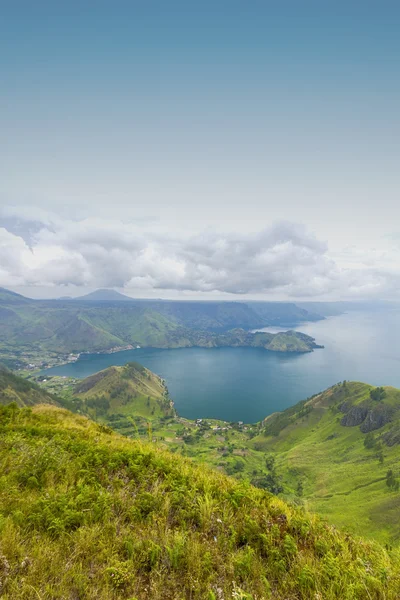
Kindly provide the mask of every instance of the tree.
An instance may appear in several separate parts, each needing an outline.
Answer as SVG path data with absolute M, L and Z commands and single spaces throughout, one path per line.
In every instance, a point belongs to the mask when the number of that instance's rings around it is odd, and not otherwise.
M 386 483 L 390 490 L 398 491 L 399 487 L 399 483 L 396 479 L 395 477 L 392 468 L 387 471 L 386 479 Z
M 264 475 L 259 476 L 261 477 L 256 477 L 252 478 L 251 483 L 256 486 L 269 491 L 275 494 L 280 494 L 283 490 L 281 483 L 281 479 L 277 476 L 275 472 Z
M 244 470 L 245 466 L 244 462 L 242 460 L 238 459 L 234 462 L 233 467 L 233 471 L 236 472 L 241 472 Z
M 386 393 L 383 387 L 376 387 L 370 391 L 370 398 L 375 401 L 381 401 L 386 395 Z
M 370 449 L 374 448 L 375 444 L 376 443 L 375 438 L 372 432 L 368 432 L 364 439 L 364 447 L 368 449 Z
M 275 457 L 272 455 L 270 455 L 266 457 L 266 467 L 269 471 L 273 471 L 275 467 Z

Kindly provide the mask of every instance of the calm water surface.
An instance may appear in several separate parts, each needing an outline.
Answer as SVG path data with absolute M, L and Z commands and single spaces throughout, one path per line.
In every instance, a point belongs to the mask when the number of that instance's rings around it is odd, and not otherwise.
M 271 353 L 261 349 L 245 348 L 230 348 L 210 349 L 196 348 L 165 350 L 151 349 L 139 349 L 110 354 L 84 355 L 75 363 L 49 369 L 46 373 L 83 378 L 111 365 L 121 365 L 133 360 L 139 362 L 165 379 L 179 414 L 188 418 L 212 417 L 228 420 L 256 421 L 275 411 L 281 410 L 343 379 L 364 381 L 376 385 L 392 385 L 400 388 L 400 309 L 377 313 L 353 312 L 314 323 L 304 324 L 296 328 L 316 338 L 317 343 L 324 344 L 325 348 L 309 354 L 296 355 Z

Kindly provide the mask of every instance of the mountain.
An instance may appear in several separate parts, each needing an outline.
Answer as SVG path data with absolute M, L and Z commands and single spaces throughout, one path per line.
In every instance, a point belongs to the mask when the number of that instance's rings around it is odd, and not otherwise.
M 192 346 L 215 347 L 226 343 L 228 331 L 261 327 L 268 325 L 267 312 L 263 316 L 257 315 L 247 304 L 231 303 L 136 301 L 125 302 L 50 300 L 44 301 L 30 300 L 3 289 L 0 307 L 0 360 L 11 366 L 21 367 L 29 363 L 40 366 L 68 353 L 99 352 L 125 348 L 130 345 L 165 348 L 188 347 Z M 308 351 L 297 335 L 290 334 L 295 344 L 292 351 Z M 256 338 L 247 337 L 251 343 L 240 343 L 236 341 L 234 345 L 259 345 Z M 285 351 L 284 346 L 279 348 L 270 346 L 270 350 Z M 228 333 L 232 337 L 237 334 Z
M 312 301 L 310 302 L 299 302 L 298 305 L 301 308 L 305 310 L 322 316 L 323 317 L 337 316 L 346 312 L 349 310 L 355 310 L 360 309 L 361 304 L 359 303 L 341 301 L 331 302 L 318 302 Z
M 309 508 L 326 517 L 329 521 L 357 532 L 369 535 L 387 543 L 400 543 L 400 523 L 398 517 L 400 505 L 399 481 L 400 473 L 400 390 L 389 387 L 378 388 L 359 382 L 343 382 L 308 400 L 266 418 L 262 425 L 263 433 L 252 440 L 253 446 L 264 452 L 273 453 L 276 460 L 276 469 L 283 477 L 283 487 L 302 497 Z
M 281 302 L 248 302 L 174 301 L 164 301 L 142 300 L 141 302 L 161 314 L 188 328 L 220 332 L 234 328 L 253 329 L 270 326 L 292 327 L 303 322 L 322 320 L 324 317 L 312 313 L 300 308 L 296 304 Z
M 52 395 L 48 393 L 37 385 L 17 376 L 0 364 L 0 405 L 5 405 L 14 402 L 20 407 L 31 406 L 37 404 L 45 404 L 43 403 L 57 404 L 57 399 Z
M 74 298 L 74 301 L 95 302 L 118 302 L 122 301 L 124 302 L 134 300 L 130 297 L 116 291 L 112 289 L 99 289 L 86 295 L 85 295 Z
M 17 293 L 11 291 L 5 288 L 0 287 L 0 304 L 27 304 L 35 301 Z
M 159 377 L 138 363 L 131 362 L 121 367 L 112 366 L 80 381 L 74 388 L 74 401 L 80 400 L 82 404 L 79 409 L 85 409 L 88 415 L 98 420 L 109 424 L 126 434 L 131 432 L 133 425 L 129 418 L 134 417 L 137 425 L 141 417 L 145 422 L 157 418 L 174 416 L 175 412 L 164 381 Z
M 298 307 L 305 309 L 306 311 L 313 312 L 323 317 L 335 316 L 353 311 L 365 311 L 370 313 L 395 310 L 399 309 L 399 303 L 395 301 L 378 300 L 364 301 L 357 301 L 315 302 L 300 302 L 296 303 Z
M 307 309 L 298 304 L 282 302 L 248 302 L 248 306 L 262 319 L 268 322 L 268 326 L 276 326 L 289 327 L 306 322 L 312 322 L 322 320 L 324 319 L 324 315 L 318 314 L 313 307 Z
M 1 545 L 0 568 L 2 598 L 60 598 L 161 600 L 187 598 L 204 600 L 273 598 L 279 600 L 309 599 L 396 600 L 400 595 L 400 561 L 398 553 L 340 532 L 302 509 L 290 506 L 277 497 L 151 445 L 126 439 L 83 417 L 52 406 L 36 406 L 30 411 L 12 406 L 0 408 L 0 462 L 3 466 L 0 491 L 1 517 L 0 540 Z
M 146 305 L 180 325 L 187 328 L 201 330 L 220 332 L 235 328 L 251 329 L 264 326 L 267 321 L 259 316 L 248 304 L 236 302 L 185 301 L 146 301 Z
M 148 308 L 131 303 L 107 304 L 98 305 L 89 302 L 76 305 L 71 301 L 62 303 L 49 301 L 45 303 L 37 302 L 25 305 L 11 303 L 1 306 L 0 333 L 0 353 L 3 357 L 12 356 L 17 357 L 26 356 L 29 362 L 36 362 L 49 358 L 49 353 L 61 354 L 103 351 L 132 344 L 167 347 L 169 332 L 179 329 L 178 325 Z

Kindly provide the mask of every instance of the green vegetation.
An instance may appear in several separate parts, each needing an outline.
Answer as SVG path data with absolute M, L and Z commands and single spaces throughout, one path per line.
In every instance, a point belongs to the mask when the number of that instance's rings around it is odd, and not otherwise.
M 361 383 L 345 382 L 279 413 L 275 413 L 258 424 L 249 425 L 208 419 L 193 421 L 179 417 L 174 411 L 163 381 L 138 365 L 111 367 L 73 386 L 68 380 L 50 379 L 40 384 L 40 388 L 54 392 L 64 384 L 58 403 L 72 410 L 81 412 L 127 436 L 144 440 L 151 439 L 159 446 L 188 457 L 201 464 L 207 464 L 242 481 L 246 481 L 295 502 L 305 504 L 309 509 L 322 515 L 332 524 L 388 544 L 398 544 L 400 540 L 400 526 L 398 520 L 400 469 L 400 391 L 392 388 L 377 388 Z
M 400 525 L 398 517 L 400 502 L 398 479 L 400 472 L 400 391 L 390 387 L 376 388 L 359 382 L 343 382 L 312 398 L 282 412 L 270 416 L 262 424 L 262 433 L 254 438 L 250 443 L 266 452 L 272 452 L 276 458 L 276 468 L 281 477 L 285 493 L 300 496 L 308 508 L 326 517 L 329 521 L 347 529 L 379 540 L 388 544 L 400 542 Z
M 107 424 L 127 435 L 136 433 L 139 427 L 143 432 L 148 430 L 147 423 L 156 419 L 173 417 L 175 412 L 164 381 L 159 377 L 141 365 L 131 362 L 122 367 L 110 367 L 77 383 L 74 389 L 72 400 L 80 411 L 97 420 Z
M 0 288 L 0 339 L 6 341 L 0 343 L 0 360 L 12 368 L 23 368 L 33 363 L 33 368 L 68 360 L 68 355 L 83 352 L 104 352 L 138 346 L 169 348 L 200 346 L 204 347 L 237 346 L 260 346 L 272 351 L 310 352 L 316 347 L 313 338 L 296 332 L 281 333 L 276 336 L 266 333 L 252 334 L 244 330 L 284 321 L 285 315 L 288 321 L 305 320 L 308 313 L 289 304 L 261 303 L 262 314 L 245 304 L 230 302 L 176 302 L 117 300 L 111 301 L 70 300 L 35 301 Z
M 29 406 L 41 403 L 48 403 L 53 404 L 57 403 L 57 399 L 39 386 L 22 378 L 17 376 L 0 364 L 0 405 L 6 405 L 14 401 L 20 407 Z
M 140 599 L 165 600 L 219 600 L 223 598 L 294 600 L 324 599 L 357 600 L 396 600 L 400 594 L 400 558 L 397 551 L 387 551 L 374 542 L 366 542 L 342 533 L 301 509 L 289 506 L 275 496 L 156 448 L 152 444 L 129 440 L 111 432 L 108 428 L 51 405 L 20 409 L 12 404 L 0 409 L 0 573 L 1 597 L 5 600 L 26 599 L 56 600 L 78 598 L 93 600 Z
M 378 388 L 371 389 L 370 392 L 370 398 L 378 402 L 384 399 L 386 395 L 386 390 L 382 387 L 376 387 Z
M 275 334 L 264 332 L 251 333 L 240 328 L 217 334 L 211 334 L 208 332 L 193 332 L 191 345 L 209 347 L 257 347 L 276 352 L 297 352 L 301 353 L 313 351 L 313 349 L 323 347 L 316 344 L 314 338 L 305 334 L 294 331 L 281 332 Z

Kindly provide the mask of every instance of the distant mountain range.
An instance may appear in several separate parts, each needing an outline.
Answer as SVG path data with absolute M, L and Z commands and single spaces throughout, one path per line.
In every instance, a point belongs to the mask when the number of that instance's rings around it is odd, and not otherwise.
M 73 300 L 33 300 L 2 288 L 0 292 L 0 360 L 6 361 L 21 357 L 43 357 L 49 353 L 57 354 L 83 352 L 98 352 L 135 345 L 166 348 L 197 346 L 213 347 L 227 344 L 228 338 L 232 340 L 232 345 L 267 345 L 271 342 L 267 335 L 251 339 L 251 335 L 244 336 L 245 331 L 272 325 L 287 329 L 300 323 L 324 318 L 292 303 L 264 303 L 134 300 L 112 290 L 101 290 Z M 314 346 L 311 337 L 304 346 L 305 339 L 298 334 L 291 334 L 289 351 L 310 351 Z M 267 349 L 285 351 L 285 344 L 279 344 Z M 220 336 L 232 330 L 230 338 Z

